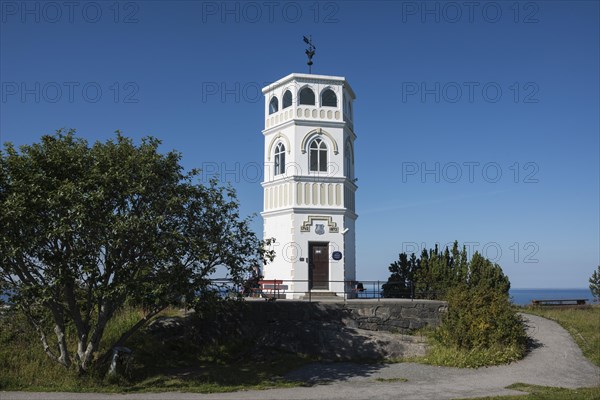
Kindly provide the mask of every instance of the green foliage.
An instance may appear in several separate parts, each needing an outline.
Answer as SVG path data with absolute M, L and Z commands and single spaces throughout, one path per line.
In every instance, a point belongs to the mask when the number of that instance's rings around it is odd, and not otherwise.
M 430 342 L 430 348 L 426 356 L 418 361 L 425 363 L 438 366 L 442 366 L 462 368 L 478 368 L 480 367 L 504 364 L 518 360 L 523 357 L 523 350 L 518 346 L 504 346 L 494 345 L 488 348 L 475 348 L 470 350 L 449 346 L 433 339 Z
M 592 275 L 589 279 L 589 284 L 590 282 L 589 288 L 593 295 L 596 302 L 600 302 L 600 266 L 599 264 L 596 271 L 594 271 Z
M 507 295 L 500 290 L 487 287 L 483 285 L 472 287 L 466 287 L 461 285 L 448 291 L 446 298 L 448 305 L 448 311 L 441 326 L 436 330 L 434 335 L 439 342 L 451 347 L 468 350 L 477 349 L 507 348 L 511 347 L 520 350 L 519 357 L 524 354 L 527 339 L 522 319 L 514 310 Z
M 414 278 L 414 274 L 418 269 L 419 260 L 412 254 L 410 260 L 405 252 L 399 255 L 399 260 L 390 264 L 389 269 L 391 275 L 387 283 L 382 286 L 383 290 L 383 297 L 390 298 L 410 298 L 412 295 L 412 288 L 411 284 Z
M 475 252 L 469 261 L 465 246 L 460 250 L 456 240 L 451 250 L 447 248 L 441 252 L 437 245 L 428 251 L 424 249 L 418 259 L 413 252 L 410 258 L 404 253 L 399 254 L 399 260 L 392 263 L 389 267 L 391 274 L 386 284 L 383 285 L 383 296 L 387 298 L 408 297 L 435 299 L 434 298 L 442 299 L 447 291 L 459 285 L 464 285 L 469 288 L 478 287 L 485 287 L 507 293 L 510 287 L 509 279 L 504 274 L 501 267 Z
M 595 400 L 600 399 L 600 387 L 590 388 L 583 388 L 571 389 L 556 387 L 549 387 L 520 383 L 517 383 L 507 386 L 507 389 L 512 389 L 528 393 L 528 394 L 513 396 L 514 395 L 504 396 L 498 396 L 479 398 L 469 398 L 472 400 Z
M 282 376 L 291 370 L 304 365 L 309 361 L 299 356 L 281 353 L 272 353 L 268 359 L 253 357 L 242 359 L 238 355 L 247 352 L 240 342 L 212 344 L 200 343 L 193 340 L 193 336 L 158 338 L 144 328 L 136 332 L 127 344 L 133 351 L 133 358 L 125 374 L 115 377 L 105 377 L 92 373 L 82 376 L 71 370 L 66 370 L 37 350 L 39 340 L 21 312 L 16 311 L 0 320 L 0 390 L 60 391 L 79 392 L 133 392 L 180 391 L 209 393 L 297 386 L 298 383 L 285 381 Z M 107 324 L 105 338 L 117 338 L 143 315 L 142 309 L 126 308 L 116 313 L 114 318 Z M 166 315 L 173 315 L 173 310 L 167 310 Z
M 181 154 L 172 151 L 162 155 L 158 150 L 160 140 L 145 137 L 139 146 L 118 132 L 115 139 L 90 145 L 73 133 L 60 130 L 55 134 L 43 136 L 40 142 L 15 149 L 9 142 L 0 156 L 0 281 L 10 293 L 12 302 L 19 306 L 35 328 L 49 357 L 66 367 L 73 365 L 81 372 L 89 370 L 99 348 L 108 323 L 125 303 L 143 306 L 146 312 L 137 322 L 106 348 L 123 344 L 131 335 L 165 307 L 179 302 L 184 295 L 192 307 L 206 300 L 210 285 L 209 276 L 219 266 L 225 266 L 233 280 L 240 283 L 253 267 L 273 257 L 250 229 L 249 220 L 240 218 L 238 203 L 232 188 L 219 187 L 214 179 L 206 186 L 195 182 L 196 170 L 185 174 L 180 164 Z
M 525 352 L 526 336 L 523 322 L 513 309 L 509 297 L 510 281 L 499 266 L 475 252 L 469 261 L 465 246 L 459 251 L 459 243 L 455 241 L 451 250 L 447 248 L 441 252 L 437 246 L 429 251 L 424 249 L 418 259 L 413 253 L 409 259 L 405 253 L 400 254 L 398 261 L 391 264 L 389 269 L 392 274 L 383 288 L 383 297 L 407 297 L 407 293 L 417 298 L 434 298 L 446 300 L 448 304 L 448 310 L 441 325 L 432 335 L 435 343 L 426 360 L 431 363 L 464 367 L 475 367 L 508 362 L 521 358 Z
M 14 309 L 0 316 L 0 323 L 2 327 L 0 331 L 0 390 L 35 390 L 41 388 L 52 391 L 56 390 L 77 391 L 82 387 L 95 380 L 93 376 L 78 376 L 74 371 L 68 370 L 50 359 L 40 350 L 38 333 L 31 327 L 24 315 Z
M 397 382 L 406 382 L 409 380 L 406 378 L 376 378 L 375 381 L 380 382 L 386 383 Z

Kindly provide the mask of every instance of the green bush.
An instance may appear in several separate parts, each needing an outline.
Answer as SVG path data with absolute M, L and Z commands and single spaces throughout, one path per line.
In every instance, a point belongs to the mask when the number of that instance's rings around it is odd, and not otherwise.
M 527 339 L 522 319 L 514 310 L 510 302 L 508 294 L 498 288 L 491 288 L 486 285 L 471 287 L 460 285 L 448 291 L 446 297 L 448 304 L 448 311 L 441 326 L 435 331 L 434 338 L 444 345 L 465 350 L 499 348 L 506 348 L 519 349 L 522 357 L 525 351 Z
M 469 260 L 465 245 L 461 250 L 457 240 L 450 250 L 447 246 L 444 251 L 437 246 L 428 251 L 424 248 L 419 258 L 413 253 L 410 257 L 405 253 L 401 253 L 398 260 L 390 264 L 388 268 L 391 274 L 387 282 L 382 286 L 384 298 L 407 298 L 411 297 L 427 299 L 443 299 L 447 291 L 455 286 L 465 285 L 472 287 L 486 286 L 507 294 L 511 283 L 499 265 L 484 257 L 476 251 Z

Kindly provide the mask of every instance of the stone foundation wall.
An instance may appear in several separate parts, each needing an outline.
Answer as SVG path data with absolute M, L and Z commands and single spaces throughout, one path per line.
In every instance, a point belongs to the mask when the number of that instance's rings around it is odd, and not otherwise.
M 259 301 L 248 301 L 244 319 L 249 323 L 264 326 L 269 324 L 290 322 L 316 322 L 339 323 L 350 328 L 355 328 L 373 331 L 383 331 L 401 333 L 408 333 L 424 327 L 437 327 L 441 322 L 442 315 L 447 309 L 447 304 L 443 301 L 386 299 L 379 301 L 363 301 L 355 300 L 347 302 L 313 302 L 277 301 L 273 302 Z
M 252 348 L 247 352 L 255 358 L 266 357 L 274 350 L 306 355 L 327 361 L 338 361 L 398 359 L 426 355 L 426 339 L 420 335 L 412 336 L 408 335 L 418 328 L 438 326 L 447 307 L 445 302 L 422 300 L 396 300 L 387 299 L 379 301 L 354 300 L 346 302 L 327 301 L 317 302 L 277 300 L 273 301 L 256 300 L 229 304 L 221 309 L 199 314 L 193 313 L 187 318 L 159 318 L 147 327 L 154 335 L 162 340 L 222 344 L 231 341 L 245 340 Z

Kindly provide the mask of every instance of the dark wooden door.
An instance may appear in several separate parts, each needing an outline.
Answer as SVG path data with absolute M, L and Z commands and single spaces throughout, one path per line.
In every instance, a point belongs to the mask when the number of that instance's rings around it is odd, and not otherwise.
M 322 289 L 326 290 L 329 289 L 329 264 L 328 243 L 312 243 L 310 246 L 310 261 L 311 289 Z

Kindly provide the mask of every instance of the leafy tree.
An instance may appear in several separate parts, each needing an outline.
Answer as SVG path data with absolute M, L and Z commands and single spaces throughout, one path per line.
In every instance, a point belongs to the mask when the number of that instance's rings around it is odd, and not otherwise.
M 118 132 L 115 139 L 90 145 L 71 131 L 58 130 L 54 135 L 44 135 L 39 143 L 23 146 L 18 150 L 9 142 L 0 154 L 0 280 L 7 287 L 12 302 L 19 306 L 39 334 L 47 355 L 66 367 L 75 365 L 79 372 L 88 371 L 92 366 L 107 324 L 126 300 L 143 306 L 145 315 L 112 345 L 120 345 L 155 315 L 169 305 L 177 304 L 183 295 L 197 305 L 209 297 L 210 275 L 219 266 L 225 266 L 234 281 L 239 282 L 257 264 L 272 259 L 272 254 L 249 228 L 249 219 L 240 219 L 237 200 L 233 189 L 220 187 L 213 181 L 206 186 L 195 183 L 196 169 L 186 174 L 180 164 L 181 155 L 173 151 L 161 155 L 158 150 L 160 140 L 145 137 L 139 146 Z M 76 348 L 70 348 L 70 343 L 76 343 Z
M 431 271 L 431 266 L 429 254 L 427 250 L 423 248 L 420 259 L 419 268 L 415 271 L 413 284 L 417 293 L 429 293 L 432 289 L 433 279 Z
M 399 260 L 391 264 L 389 268 L 391 275 L 386 284 L 383 285 L 383 297 L 405 297 L 412 292 L 415 297 L 424 298 L 443 298 L 450 289 L 460 285 L 471 287 L 484 287 L 490 289 L 498 289 L 501 293 L 508 294 L 510 283 L 508 278 L 503 272 L 501 267 L 475 252 L 469 261 L 465 246 L 459 252 L 459 244 L 455 241 L 451 251 L 447 246 L 442 252 L 437 245 L 428 251 L 424 248 L 419 259 L 412 254 L 410 261 L 405 253 L 399 254 Z
M 482 287 L 490 289 L 496 289 L 503 293 L 508 295 L 510 287 L 510 282 L 507 276 L 503 272 L 500 266 L 491 262 L 477 252 L 475 252 L 469 264 L 469 273 L 467 281 L 469 287 Z
M 591 277 L 589 279 L 589 283 L 590 283 L 589 287 L 591 292 L 594 297 L 596 302 L 600 302 L 600 265 L 599 265 L 596 271 L 593 272 Z
M 391 275 L 387 283 L 382 286 L 383 290 L 383 296 L 387 298 L 411 298 L 411 288 L 413 280 L 413 275 L 415 268 L 416 258 L 414 254 L 411 255 L 411 259 L 409 260 L 406 253 L 400 253 L 398 261 L 392 262 L 388 268 L 391 273 Z

